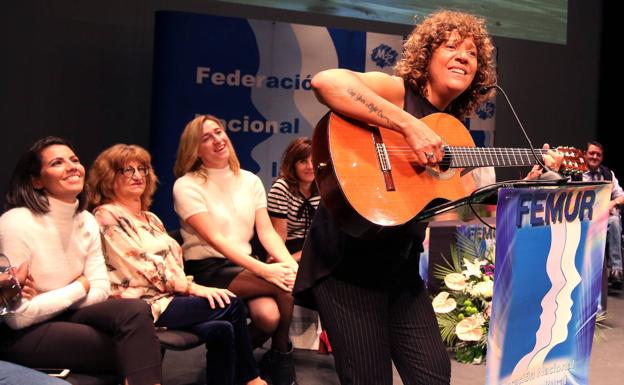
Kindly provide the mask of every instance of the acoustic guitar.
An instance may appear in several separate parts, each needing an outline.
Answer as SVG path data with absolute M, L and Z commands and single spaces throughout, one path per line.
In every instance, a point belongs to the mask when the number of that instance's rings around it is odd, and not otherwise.
M 318 123 L 313 134 L 312 158 L 316 181 L 324 203 L 344 230 L 350 235 L 358 237 L 372 237 L 386 229 L 402 225 L 414 218 L 424 209 L 448 201 L 452 201 L 468 196 L 471 191 L 461 179 L 463 171 L 486 166 L 506 167 L 513 166 L 531 166 L 537 163 L 530 149 L 512 148 L 477 148 L 468 131 L 459 120 L 448 114 L 436 113 L 421 119 L 444 140 L 444 158 L 438 165 L 422 167 L 415 165 L 415 155 L 401 134 L 387 128 L 370 125 L 329 111 Z M 585 172 L 587 168 L 580 150 L 569 147 L 559 147 L 555 149 L 565 155 L 562 168 L 565 173 Z M 539 157 L 548 150 L 535 149 Z

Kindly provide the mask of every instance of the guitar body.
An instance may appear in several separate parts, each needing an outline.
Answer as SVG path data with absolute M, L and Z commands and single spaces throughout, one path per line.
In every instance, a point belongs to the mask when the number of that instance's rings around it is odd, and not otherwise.
M 469 194 L 472 188 L 464 183 L 472 181 L 469 174 L 463 181 L 460 176 L 462 169 L 457 168 L 442 170 L 437 167 L 419 167 L 414 164 L 415 154 L 408 146 L 402 134 L 382 127 L 376 127 L 330 112 L 317 124 L 313 137 L 313 159 L 316 181 L 325 204 L 345 231 L 352 236 L 367 238 L 380 235 L 383 231 L 406 223 L 430 205 L 461 198 Z M 472 138 L 461 122 L 448 114 L 436 113 L 421 119 L 442 138 L 445 145 L 475 147 Z M 385 147 L 390 170 L 384 171 L 377 153 L 381 143 Z

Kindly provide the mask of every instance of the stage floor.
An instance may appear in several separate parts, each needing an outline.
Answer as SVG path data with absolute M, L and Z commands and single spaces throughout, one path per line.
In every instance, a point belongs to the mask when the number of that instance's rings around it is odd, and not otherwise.
M 610 294 L 608 301 L 608 318 L 606 322 L 612 329 L 602 330 L 602 336 L 594 342 L 590 367 L 589 383 L 599 385 L 620 385 L 624 374 L 624 363 L 622 357 L 622 347 L 624 347 L 624 294 L 621 290 Z M 180 385 L 203 384 L 203 373 L 204 351 L 202 346 L 192 350 L 184 352 L 176 352 L 170 351 L 166 353 L 163 372 L 164 378 L 164 385 Z M 333 368 L 333 358 L 329 355 L 320 355 L 314 351 L 304 350 L 295 350 L 295 358 L 299 385 L 340 385 Z M 483 385 L 485 381 L 485 365 L 472 365 L 460 364 L 452 359 L 452 385 Z M 395 370 L 393 385 L 403 384 Z M 259 358 L 263 352 L 259 349 L 255 352 Z

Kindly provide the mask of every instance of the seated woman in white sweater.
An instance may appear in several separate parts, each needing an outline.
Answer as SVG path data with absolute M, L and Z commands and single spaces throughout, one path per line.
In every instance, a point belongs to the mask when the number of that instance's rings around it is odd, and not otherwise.
M 260 179 L 250 172 L 241 169 L 233 147 L 220 121 L 212 115 L 201 115 L 189 122 L 181 135 L 174 172 L 177 178 L 173 190 L 175 209 L 181 220 L 186 273 L 194 276 L 196 281 L 204 285 L 228 289 L 247 303 L 252 321 L 250 327 L 253 344 L 258 346 L 271 336 L 273 349 L 266 353 L 261 362 L 261 369 L 269 374 L 273 385 L 296 385 L 296 377 L 288 336 L 294 301 L 290 293 L 298 266 L 271 224 L 267 211 L 266 194 Z M 276 263 L 266 264 L 251 256 L 251 241 L 255 228 L 262 246 L 275 258 Z
M 115 373 L 124 378 L 127 384 L 158 384 L 161 379 L 160 347 L 156 337 L 149 308 L 143 301 L 126 299 L 107 300 L 110 288 L 101 248 L 99 227 L 93 216 L 84 210 L 87 202 L 83 188 L 85 171 L 74 151 L 64 139 L 48 137 L 37 141 L 22 157 L 14 170 L 6 200 L 8 211 L 0 217 L 0 251 L 10 257 L 15 266 L 27 261 L 29 268 L 29 279 L 27 283 L 34 295 L 29 299 L 24 299 L 14 313 L 6 315 L 3 319 L 13 331 L 2 325 L 0 348 L 0 356 L 9 361 L 31 367 L 54 367 L 89 373 Z

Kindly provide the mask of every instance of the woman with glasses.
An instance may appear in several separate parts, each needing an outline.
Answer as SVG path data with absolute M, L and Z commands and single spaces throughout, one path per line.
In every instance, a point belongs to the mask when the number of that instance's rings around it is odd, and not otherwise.
M 117 144 L 103 151 L 93 163 L 88 179 L 90 206 L 95 207 L 94 214 L 100 226 L 104 253 L 108 268 L 113 297 L 143 299 L 150 305 L 156 326 L 180 330 L 187 330 L 199 335 L 207 343 L 206 364 L 206 380 L 208 384 L 266 384 L 259 376 L 252 352 L 244 305 L 229 290 L 199 285 L 186 278 L 183 268 L 182 250 L 179 244 L 168 235 L 160 219 L 154 214 L 148 211 L 156 188 L 157 178 L 151 167 L 151 157 L 145 149 L 135 145 Z
M 84 210 L 87 202 L 84 187 L 85 169 L 69 144 L 61 138 L 47 137 L 35 143 L 20 159 L 13 173 L 6 198 L 7 210 L 0 218 L 0 252 L 8 256 L 16 266 L 28 265 L 28 277 L 24 282 L 24 297 L 13 313 L 2 317 L 13 331 L 3 326 L 1 332 L 0 355 L 4 359 L 29 367 L 66 368 L 74 372 L 101 374 L 118 374 L 128 384 L 158 384 L 161 379 L 160 348 L 149 309 L 142 300 L 130 299 L 108 299 L 110 287 L 102 252 L 98 225 L 93 216 Z

